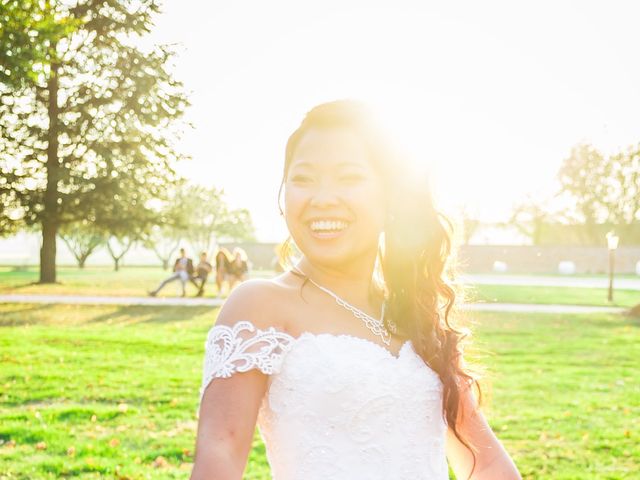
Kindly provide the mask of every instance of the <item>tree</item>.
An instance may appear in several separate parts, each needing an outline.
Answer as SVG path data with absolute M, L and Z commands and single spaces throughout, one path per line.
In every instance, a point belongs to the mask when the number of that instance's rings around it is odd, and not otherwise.
M 623 228 L 640 223 L 640 143 L 609 157 L 606 167 L 606 177 L 605 197 L 604 201 L 608 208 L 608 222 Z
M 480 225 L 480 220 L 478 220 L 478 216 L 479 216 L 477 208 L 471 208 L 467 202 L 459 206 L 457 217 L 459 218 L 460 228 L 461 232 L 458 234 L 464 245 L 467 245 Z
M 514 205 L 510 218 L 506 223 L 513 226 L 520 232 L 531 239 L 533 245 L 538 246 L 543 243 L 543 235 L 545 231 L 545 227 L 551 224 L 554 220 L 556 215 L 550 210 L 547 199 L 536 199 L 531 195 L 527 195 L 526 199 Z
M 173 142 L 179 134 L 179 120 L 188 104 L 180 83 L 169 74 L 168 63 L 174 54 L 165 46 L 143 51 L 136 43 L 138 38 L 150 31 L 153 16 L 160 10 L 155 0 L 130 1 L 126 0 L 30 1 L 0 0 L 2 27 L 0 31 L 0 49 L 2 61 L 9 59 L 0 70 L 0 163 L 4 180 L 0 185 L 0 196 L 13 195 L 20 209 L 21 219 L 28 225 L 40 224 L 42 229 L 42 245 L 40 259 L 40 282 L 56 281 L 56 236 L 62 224 L 82 221 L 80 205 L 121 204 L 138 196 L 140 206 L 149 198 L 161 195 L 167 183 L 175 179 L 173 164 L 183 157 L 174 150 Z M 109 197 L 121 182 L 130 190 L 119 198 Z
M 68 223 L 63 225 L 60 229 L 59 235 L 76 259 L 80 269 L 83 269 L 88 258 L 99 246 L 105 243 L 105 234 L 94 226 L 85 220 L 84 222 Z
M 186 235 L 194 249 L 211 254 L 213 247 L 219 239 L 236 240 L 250 240 L 254 238 L 254 229 L 250 214 L 247 209 L 230 209 L 223 199 L 223 191 L 215 188 L 208 188 L 200 186 L 193 186 L 183 192 L 181 200 L 183 206 L 188 207 L 189 216 L 190 220 L 186 231 Z
M 0 179 L 0 237 L 8 236 L 15 233 L 21 226 L 22 221 L 20 221 L 22 214 L 13 192 L 8 191 L 6 192 L 2 190 L 2 185 L 6 181 L 3 175 Z
M 154 199 L 154 203 L 155 221 L 142 235 L 141 240 L 144 246 L 152 250 L 162 263 L 163 269 L 168 269 L 170 261 L 181 241 L 186 236 L 191 218 L 189 195 L 190 187 L 184 179 L 180 179 L 167 189 L 163 197 Z
M 585 228 L 586 241 L 597 244 L 602 242 L 597 225 L 605 221 L 608 215 L 607 208 L 603 201 L 605 194 L 606 186 L 605 182 L 606 170 L 605 157 L 596 149 L 592 146 L 587 144 L 580 144 L 573 148 L 569 157 L 565 159 L 558 175 L 561 187 L 561 192 L 567 195 L 571 198 L 573 206 L 564 212 L 570 222 L 582 224 Z
M 162 268 L 166 271 L 169 267 L 170 261 L 178 247 L 183 236 L 184 231 L 168 225 L 154 225 L 149 233 L 144 237 L 143 242 L 146 248 L 152 249 L 162 264 Z
M 565 160 L 559 173 L 561 185 L 561 194 L 567 195 L 573 203 L 565 212 L 570 220 L 584 226 L 587 241 L 592 244 L 603 244 L 606 232 L 613 228 L 620 234 L 622 241 L 637 241 L 637 232 L 640 225 L 640 145 L 629 148 L 625 151 L 606 157 L 588 144 L 575 146 L 569 158 Z
M 169 266 L 171 258 L 182 240 L 187 239 L 196 252 L 204 251 L 211 254 L 214 246 L 219 240 L 252 240 L 254 236 L 254 229 L 250 214 L 247 209 L 230 209 L 224 200 L 222 190 L 190 184 L 182 179 L 166 192 L 165 197 L 156 201 L 157 221 L 144 235 L 143 244 L 154 251 L 166 270 Z

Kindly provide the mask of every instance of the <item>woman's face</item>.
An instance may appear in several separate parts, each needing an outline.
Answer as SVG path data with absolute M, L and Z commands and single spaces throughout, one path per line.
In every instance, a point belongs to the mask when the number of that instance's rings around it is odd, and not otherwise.
M 285 181 L 285 216 L 288 228 L 296 244 L 307 259 L 313 263 L 334 267 L 346 267 L 350 262 L 376 255 L 379 235 L 383 228 L 385 216 L 385 205 L 382 179 L 371 163 L 364 142 L 354 133 L 338 129 L 321 130 L 317 129 L 308 132 L 303 136 L 294 152 Z

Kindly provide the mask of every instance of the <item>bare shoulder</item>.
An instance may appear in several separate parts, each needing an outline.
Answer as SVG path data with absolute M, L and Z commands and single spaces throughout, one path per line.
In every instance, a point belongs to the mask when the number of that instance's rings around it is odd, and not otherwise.
M 217 317 L 216 325 L 233 325 L 241 320 L 249 321 L 258 328 L 262 329 L 273 326 L 278 329 L 286 330 L 287 322 L 286 317 L 288 287 L 278 279 L 251 279 L 242 283 L 233 290 L 223 305 Z

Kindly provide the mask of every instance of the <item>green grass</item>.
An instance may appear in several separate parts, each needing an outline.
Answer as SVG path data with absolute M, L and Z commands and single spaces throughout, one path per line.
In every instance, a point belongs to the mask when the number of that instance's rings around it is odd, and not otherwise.
M 607 288 L 581 288 L 534 286 L 483 285 L 479 284 L 468 287 L 469 301 L 488 303 L 515 303 L 548 304 L 631 307 L 640 303 L 640 290 L 614 290 L 613 301 L 609 302 L 607 298 Z
M 33 305 L 1 304 L 0 315 L 0 478 L 32 480 L 60 478 L 187 479 L 193 458 L 197 402 L 204 338 L 215 317 L 215 310 L 206 308 Z M 640 393 L 637 376 L 640 353 L 640 324 L 614 315 L 584 315 L 500 314 L 484 312 L 469 314 L 475 321 L 476 344 L 471 353 L 488 368 L 483 385 L 488 398 L 485 408 L 490 422 L 527 479 L 631 479 L 640 468 Z M 255 480 L 269 478 L 263 443 L 256 434 L 245 478 Z
M 157 287 L 160 282 L 172 273 L 168 270 L 164 270 L 159 267 L 123 267 L 117 272 L 111 267 L 89 267 L 82 269 L 75 267 L 59 267 L 57 273 L 59 283 L 42 285 L 37 283 L 39 276 L 38 270 L 34 268 L 23 270 L 17 270 L 11 267 L 0 267 L 0 294 L 40 294 L 65 295 L 146 296 L 148 291 Z M 165 286 L 158 296 L 175 296 L 181 293 L 180 282 L 176 281 Z M 217 294 L 214 276 L 210 276 L 205 292 L 205 297 L 211 297 Z M 197 294 L 197 289 L 193 284 L 187 283 L 187 295 L 191 296 Z M 251 276 L 265 276 L 263 271 L 254 271 Z M 223 286 L 224 292 L 227 286 Z
M 23 271 L 17 271 L 9 267 L 0 267 L 0 294 L 43 294 L 76 295 L 145 296 L 148 291 L 156 287 L 170 273 L 158 267 L 125 267 L 116 273 L 111 267 L 88 267 L 82 270 L 75 267 L 60 267 L 58 272 L 59 283 L 52 285 L 37 285 L 38 273 L 34 268 Z M 470 302 L 489 302 L 557 304 L 630 307 L 640 303 L 640 291 L 628 290 L 614 290 L 614 302 L 607 302 L 607 289 L 529 286 L 487 285 L 468 286 L 468 297 Z M 166 286 L 159 296 L 177 296 L 180 292 L 179 281 Z M 212 297 L 219 293 L 211 276 L 206 289 L 205 297 Z M 261 271 L 254 271 L 251 276 L 270 276 L 273 272 Z M 195 286 L 188 284 L 186 294 L 190 296 L 196 293 Z M 226 285 L 222 289 L 226 295 Z
M 640 322 L 616 315 L 573 315 L 477 313 L 477 343 L 473 350 L 488 369 L 487 386 L 489 401 L 486 409 L 493 428 L 516 460 L 524 478 L 535 479 L 635 479 L 640 468 L 640 388 L 638 384 L 638 361 L 640 357 Z

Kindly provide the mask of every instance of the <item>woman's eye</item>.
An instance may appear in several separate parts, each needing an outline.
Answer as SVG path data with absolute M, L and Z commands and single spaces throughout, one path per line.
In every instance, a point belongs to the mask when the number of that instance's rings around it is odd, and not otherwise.
M 308 183 L 312 181 L 312 179 L 310 176 L 297 174 L 291 177 L 290 180 L 291 181 L 295 183 Z

